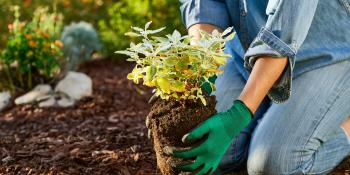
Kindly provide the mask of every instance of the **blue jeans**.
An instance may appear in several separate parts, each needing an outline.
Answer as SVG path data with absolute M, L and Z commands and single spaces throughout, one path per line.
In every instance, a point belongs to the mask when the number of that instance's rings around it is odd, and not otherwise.
M 215 174 L 221 174 L 234 171 L 243 168 L 247 166 L 249 174 L 324 174 L 328 173 L 340 163 L 344 158 L 350 154 L 350 143 L 344 132 L 339 126 L 350 116 L 350 61 L 344 61 L 332 65 L 326 66 L 304 73 L 297 77 L 293 77 L 293 87 L 290 99 L 287 102 L 280 104 L 271 103 L 268 98 L 263 101 L 255 115 L 253 120 L 245 130 L 232 142 L 231 146 L 227 151 L 218 168 Z M 218 91 L 214 93 L 218 102 L 216 108 L 219 112 L 224 111 L 231 107 L 234 98 L 235 100 L 241 92 L 246 82 L 247 76 L 239 63 L 234 60 L 243 54 L 232 50 L 238 50 L 228 47 L 226 51 L 233 55 L 233 56 L 223 68 L 224 73 L 217 78 L 216 84 Z M 239 46 L 238 38 L 235 38 L 228 46 Z

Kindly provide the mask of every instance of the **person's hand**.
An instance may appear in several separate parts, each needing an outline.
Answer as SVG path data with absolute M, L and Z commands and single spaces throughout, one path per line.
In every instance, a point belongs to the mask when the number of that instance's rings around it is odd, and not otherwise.
M 175 167 L 180 170 L 186 172 L 193 172 L 198 175 L 207 174 L 212 174 L 215 170 L 220 162 L 221 159 L 225 153 L 232 141 L 248 124 L 252 118 L 252 114 L 242 101 L 236 100 L 231 108 L 227 112 L 219 113 L 215 115 L 208 119 L 182 138 L 183 142 L 190 143 L 194 142 L 206 136 L 208 137 L 200 144 L 198 146 L 186 149 L 180 148 L 165 147 L 164 152 L 169 155 L 191 161 L 181 162 L 168 162 L 171 166 Z

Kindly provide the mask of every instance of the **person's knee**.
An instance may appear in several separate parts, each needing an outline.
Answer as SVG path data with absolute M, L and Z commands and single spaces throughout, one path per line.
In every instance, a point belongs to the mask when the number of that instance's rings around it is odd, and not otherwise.
M 270 155 L 270 150 L 269 150 L 265 148 L 260 148 L 262 149 L 255 149 L 250 152 L 248 157 L 247 166 L 248 174 L 253 175 L 262 174 L 266 174 L 268 169 L 270 169 L 269 160 L 271 158 Z
M 275 148 L 271 147 L 257 147 L 256 149 L 250 150 L 250 151 L 247 164 L 248 172 L 251 175 L 268 174 L 289 174 L 293 165 L 290 161 L 292 159 L 287 152 L 284 151 L 276 147 Z

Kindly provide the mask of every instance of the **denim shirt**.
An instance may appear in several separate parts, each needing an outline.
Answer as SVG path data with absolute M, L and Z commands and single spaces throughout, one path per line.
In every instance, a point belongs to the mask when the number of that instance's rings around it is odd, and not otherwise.
M 259 56 L 288 57 L 289 63 L 281 76 L 269 91 L 268 95 L 271 100 L 277 103 L 281 103 L 285 101 L 290 97 L 292 84 L 292 79 L 300 75 L 305 72 L 350 59 L 350 0 L 180 0 L 182 4 L 181 9 L 183 20 L 187 28 L 198 23 L 206 23 L 215 25 L 223 29 L 232 26 L 234 27 L 240 41 L 241 45 L 233 46 L 241 54 L 236 61 L 240 70 L 244 74 L 245 70 L 249 75 L 256 60 Z

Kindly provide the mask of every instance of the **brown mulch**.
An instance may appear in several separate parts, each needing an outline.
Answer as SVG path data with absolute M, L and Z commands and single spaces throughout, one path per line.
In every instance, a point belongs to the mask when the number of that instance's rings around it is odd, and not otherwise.
M 147 132 L 144 121 L 150 106 L 146 103 L 151 94 L 150 90 L 142 86 L 137 86 L 125 78 L 128 72 L 132 69 L 131 65 L 122 61 L 102 60 L 95 60 L 87 63 L 81 67 L 80 71 L 84 72 L 92 77 L 94 85 L 94 96 L 83 100 L 77 104 L 74 108 L 64 109 L 51 108 L 47 109 L 41 109 L 28 105 L 12 107 L 0 114 L 0 174 L 65 174 L 69 175 L 84 174 L 104 175 L 113 174 L 120 175 L 159 174 L 151 141 L 147 139 Z M 338 170 L 336 174 L 350 174 L 350 160 Z
M 14 107 L 0 114 L 0 174 L 104 174 L 149 174 L 156 173 L 155 158 L 151 143 L 147 138 L 144 118 L 150 109 L 147 101 L 150 96 L 150 90 L 140 86 L 136 86 L 125 78 L 127 74 L 131 69 L 131 65 L 121 61 L 95 60 L 82 66 L 81 71 L 86 73 L 92 77 L 94 86 L 94 96 L 83 100 L 73 108 L 67 109 L 40 109 L 27 105 Z

